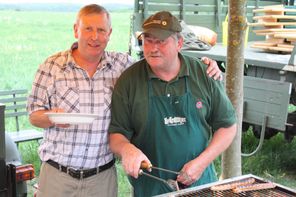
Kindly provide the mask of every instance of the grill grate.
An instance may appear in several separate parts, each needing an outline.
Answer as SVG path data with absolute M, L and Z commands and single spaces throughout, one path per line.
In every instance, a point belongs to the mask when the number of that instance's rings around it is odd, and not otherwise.
M 176 197 L 221 197 L 295 197 L 295 194 L 289 194 L 283 191 L 281 191 L 276 188 L 272 189 L 260 190 L 256 191 L 252 191 L 242 192 L 237 194 L 232 192 L 232 190 L 218 191 L 213 191 L 209 188 L 207 189 L 200 190 L 198 191 L 194 191 L 182 194 L 176 195 Z
M 230 189 L 222 191 L 214 191 L 210 188 L 213 186 L 217 186 L 225 184 L 231 184 L 243 181 L 247 181 L 245 180 L 252 178 L 256 179 L 254 184 L 265 183 L 270 182 L 262 179 L 262 178 L 254 176 L 255 175 L 244 175 L 242 176 L 233 178 L 220 181 L 213 183 L 186 189 L 174 192 L 161 195 L 157 196 L 160 197 L 198 197 L 252 197 L 296 197 L 296 191 L 292 189 L 277 184 L 276 183 L 274 188 L 265 189 L 259 190 L 247 191 L 239 193 L 235 193 Z

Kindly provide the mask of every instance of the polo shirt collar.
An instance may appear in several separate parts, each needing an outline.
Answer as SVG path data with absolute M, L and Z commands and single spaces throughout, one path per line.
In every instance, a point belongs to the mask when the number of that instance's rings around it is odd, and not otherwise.
M 182 77 L 189 76 L 189 70 L 188 65 L 187 65 L 183 56 L 180 52 L 178 55 L 181 61 L 181 67 L 179 72 L 176 78 L 177 79 Z M 158 78 L 153 72 L 150 67 L 147 61 L 146 60 L 146 65 L 145 65 L 147 69 L 148 77 L 149 79 Z

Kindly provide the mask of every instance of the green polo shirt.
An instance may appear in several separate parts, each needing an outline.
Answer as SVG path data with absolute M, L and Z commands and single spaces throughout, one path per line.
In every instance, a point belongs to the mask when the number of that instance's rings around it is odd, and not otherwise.
M 236 118 L 234 109 L 225 92 L 222 82 L 213 80 L 207 76 L 206 71 L 207 66 L 197 59 L 187 56 L 179 54 L 181 61 L 181 68 L 177 77 L 169 82 L 164 81 L 158 78 L 154 75 L 145 59 L 140 60 L 125 71 L 118 80 L 113 91 L 111 109 L 111 121 L 109 129 L 109 133 L 120 133 L 122 134 L 132 141 L 133 137 L 138 136 L 138 133 L 145 131 L 147 124 L 154 124 L 152 123 L 147 123 L 148 115 L 148 80 L 152 81 L 153 90 L 155 95 L 184 95 L 186 88 L 184 77 L 187 77 L 189 83 L 189 87 L 196 102 L 196 110 L 201 110 L 203 117 L 202 123 L 206 133 L 210 136 L 212 132 L 222 127 L 228 127 L 232 125 L 236 122 Z

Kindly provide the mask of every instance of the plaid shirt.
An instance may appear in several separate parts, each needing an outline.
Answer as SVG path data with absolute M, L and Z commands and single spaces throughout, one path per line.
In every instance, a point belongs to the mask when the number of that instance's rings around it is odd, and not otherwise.
M 70 113 L 87 113 L 98 114 L 98 118 L 91 124 L 72 125 L 68 128 L 61 128 L 53 127 L 45 129 L 44 138 L 39 148 L 39 154 L 42 161 L 53 160 L 62 165 L 72 167 L 78 169 L 85 169 L 92 168 L 106 164 L 114 158 L 108 144 L 108 129 L 111 117 L 110 106 L 113 88 L 117 80 L 123 71 L 133 63 L 132 58 L 126 54 L 114 52 L 104 52 L 101 62 L 92 78 L 90 78 L 85 70 L 81 69 L 75 62 L 72 55 L 72 50 L 77 47 L 77 43 L 74 43 L 71 50 L 58 53 L 48 58 L 44 63 L 40 65 L 34 80 L 31 93 L 28 99 L 27 109 L 30 115 L 33 111 L 42 110 L 48 110 L 56 107 L 61 108 Z

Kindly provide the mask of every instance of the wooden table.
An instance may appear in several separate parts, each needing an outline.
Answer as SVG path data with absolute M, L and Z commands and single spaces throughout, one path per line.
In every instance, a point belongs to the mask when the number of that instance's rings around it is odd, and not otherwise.
M 271 53 L 265 52 L 259 49 L 255 49 L 250 47 L 251 43 L 248 43 L 248 45 L 245 49 L 244 56 L 245 60 L 245 64 L 252 66 L 262 67 L 267 68 L 278 70 L 282 70 L 292 72 L 296 72 L 296 65 L 295 61 L 293 61 L 294 63 L 290 65 L 289 62 L 291 55 L 289 54 L 281 54 Z M 205 56 L 215 60 L 225 62 L 226 60 L 227 52 L 227 48 L 220 43 L 216 45 L 210 50 L 206 51 L 197 51 L 185 50 L 181 53 L 185 54 L 199 58 Z M 294 57 L 295 55 L 295 48 L 294 50 Z

